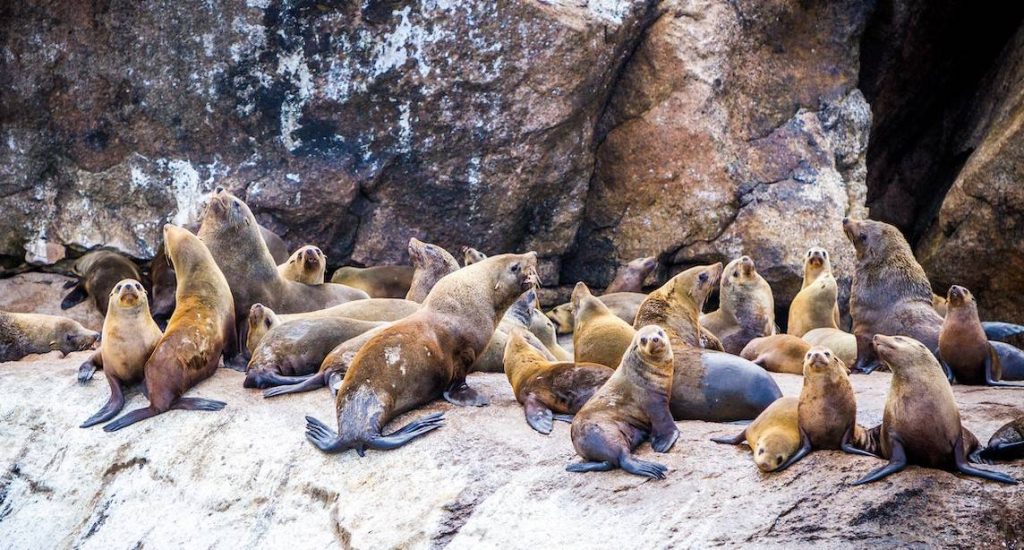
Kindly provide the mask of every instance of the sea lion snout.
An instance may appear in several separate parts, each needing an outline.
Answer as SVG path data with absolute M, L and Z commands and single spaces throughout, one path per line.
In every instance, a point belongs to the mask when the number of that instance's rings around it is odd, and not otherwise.
M 810 349 L 805 356 L 805 364 L 815 368 L 822 368 L 826 367 L 831 363 L 832 357 L 832 352 L 828 349 L 820 346 Z
M 948 291 L 947 296 L 947 300 L 950 306 L 960 306 L 969 299 L 970 293 L 966 288 L 958 285 L 952 285 Z
M 670 352 L 667 336 L 661 328 L 655 325 L 649 325 L 640 329 L 635 336 L 638 345 L 643 352 L 649 356 L 660 359 Z

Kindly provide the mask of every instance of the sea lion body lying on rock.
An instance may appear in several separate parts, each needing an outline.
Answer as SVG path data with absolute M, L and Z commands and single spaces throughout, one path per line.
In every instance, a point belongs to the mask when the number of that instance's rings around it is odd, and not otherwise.
M 87 329 L 77 322 L 66 317 L 38 314 L 17 313 L 0 311 L 0 362 L 16 361 L 30 354 L 41 354 L 60 350 L 63 354 L 90 349 L 100 337 L 99 333 Z
M 743 358 L 722 352 L 701 349 L 702 332 L 699 320 L 700 309 L 722 272 L 722 264 L 709 266 L 697 266 L 675 276 L 660 288 L 651 293 L 638 312 L 635 325 L 656 324 L 665 329 L 672 346 L 674 357 L 674 376 L 670 406 L 673 417 L 677 420 L 698 420 L 724 422 L 753 419 L 782 395 L 773 378 L 762 368 Z
M 806 253 L 802 287 L 791 303 L 788 316 L 787 333 L 799 337 L 812 329 L 823 328 L 839 329 L 838 284 L 833 274 L 827 251 L 819 247 L 813 247 Z
M 91 297 L 97 310 L 103 315 L 107 314 L 108 302 L 113 288 L 121 281 L 125 279 L 140 280 L 141 276 L 138 268 L 132 261 L 120 254 L 111 251 L 101 250 L 87 253 L 77 260 L 73 270 L 79 281 L 64 286 L 72 289 L 64 298 L 60 306 L 62 310 L 69 309 Z
M 618 269 L 613 280 L 605 289 L 604 293 L 609 294 L 623 292 L 640 293 L 643 289 L 643 284 L 646 279 L 657 267 L 657 260 L 654 256 L 634 259 Z
M 405 298 L 409 291 L 411 286 L 415 269 L 413 266 L 399 265 L 375 266 L 362 268 L 350 266 L 342 267 L 335 271 L 331 278 L 331 283 L 342 284 L 362 290 L 372 298 Z
M 720 286 L 720 308 L 701 317 L 700 323 L 720 340 L 726 352 L 738 355 L 751 339 L 775 334 L 774 303 L 771 287 L 756 270 L 753 260 L 746 255 L 727 264 L 724 270 Z
M 987 447 L 975 452 L 972 456 L 974 463 L 983 460 L 1012 460 L 1024 458 L 1024 414 L 1001 427 L 989 439 Z
M 857 347 L 856 338 L 851 334 L 838 329 L 822 328 L 810 330 L 802 336 L 802 339 L 807 342 L 813 347 L 818 346 L 824 347 L 829 349 L 839 357 L 848 368 L 856 361 L 857 353 Z
M 647 295 L 642 293 L 628 292 L 616 292 L 597 297 L 612 313 L 628 324 L 632 325 L 640 304 L 646 299 Z M 557 334 L 571 334 L 574 330 L 574 317 L 572 301 L 555 307 L 546 314 L 548 318 L 552 320 L 556 327 Z
M 941 367 L 929 348 L 910 337 L 875 335 L 873 341 L 876 353 L 893 373 L 892 380 L 880 428 L 873 430 L 872 448 L 866 449 L 890 460 L 888 464 L 871 472 L 853 485 L 876 481 L 904 469 L 909 464 L 949 470 L 1006 483 L 1017 483 L 1012 477 L 1002 473 L 976 468 L 969 463 L 968 457 L 978 446 L 977 439 L 962 424 L 954 395 Z
M 591 294 L 585 283 L 579 282 L 573 290 L 572 299 L 574 319 L 573 343 L 575 362 L 580 363 L 598 363 L 615 369 L 621 362 L 622 357 L 631 344 L 635 332 L 632 326 L 618 317 L 600 300 Z
M 667 469 L 664 465 L 640 460 L 631 454 L 650 435 L 652 448 L 657 452 L 669 452 L 680 434 L 668 408 L 673 380 L 673 353 L 665 331 L 658 326 L 648 325 L 637 330 L 626 353 L 612 375 L 580 410 L 572 421 L 571 434 L 574 449 L 585 461 L 569 465 L 566 471 L 577 472 L 607 471 L 618 467 L 632 474 L 657 479 L 664 479 Z
M 799 425 L 799 397 L 782 397 L 771 404 L 738 436 L 726 438 L 713 438 L 712 442 L 737 445 L 745 441 L 752 451 L 754 461 L 758 468 L 765 472 L 781 471 L 790 465 L 801 445 L 801 435 Z
M 943 321 L 939 338 L 939 346 L 940 358 L 945 367 L 961 384 L 1018 387 L 1024 388 L 1024 385 L 1003 382 L 1002 362 L 996 348 L 988 341 L 979 319 L 976 301 L 971 293 L 964 287 L 954 285 L 948 290 L 947 303 L 947 314 Z
M 442 397 L 459 406 L 487 405 L 487 399 L 466 385 L 466 376 L 472 363 L 484 349 L 505 310 L 523 293 L 538 283 L 536 253 L 494 256 L 442 278 L 428 295 L 421 310 L 384 328 L 361 347 L 345 376 L 336 398 L 338 434 L 313 417 L 307 417 L 307 439 L 323 452 L 333 453 L 354 449 L 361 455 L 368 448 L 385 450 L 398 447 L 427 432 L 440 426 L 442 414 L 430 415 L 413 422 L 389 435 L 382 435 L 383 428 L 396 416 Z
M 150 403 L 148 407 L 135 410 L 104 426 L 104 430 L 110 432 L 173 409 L 215 411 L 224 407 L 226 403 L 206 399 L 182 397 L 185 392 L 214 373 L 220 361 L 224 349 L 235 336 L 234 308 L 229 285 L 206 246 L 187 230 L 169 224 L 164 226 L 164 242 L 177 275 L 176 308 L 163 335 L 144 366 L 145 382 Z
M 575 363 L 571 361 L 551 361 L 525 340 L 523 328 L 515 328 L 508 338 L 502 362 L 517 401 L 523 405 L 527 423 L 535 430 L 543 434 L 551 433 L 553 419 L 572 423 L 572 418 L 614 372 L 612 368 L 592 363 Z
M 760 366 L 770 372 L 797 374 L 803 374 L 805 356 L 812 346 L 801 338 L 788 334 L 777 334 L 751 340 L 743 349 L 740 356 Z
M 326 257 L 318 247 L 310 245 L 305 245 L 294 252 L 287 261 L 277 266 L 279 274 L 285 279 L 309 285 L 320 285 L 324 283 L 326 264 Z

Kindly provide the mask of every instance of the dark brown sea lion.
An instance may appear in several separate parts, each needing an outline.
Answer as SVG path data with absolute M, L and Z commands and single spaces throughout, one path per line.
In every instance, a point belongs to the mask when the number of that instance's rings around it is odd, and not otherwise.
M 104 431 L 111 432 L 172 409 L 216 411 L 226 406 L 224 402 L 199 398 L 183 397 L 183 394 L 216 371 L 224 349 L 235 336 L 234 307 L 228 283 L 210 252 L 201 240 L 185 229 L 168 224 L 164 226 L 164 242 L 177 276 L 176 307 L 165 332 L 144 366 L 146 394 L 150 402 L 148 407 L 135 410 L 104 426 Z
M 975 452 L 972 456 L 974 462 L 998 460 L 1012 460 L 1024 458 L 1024 414 L 1011 421 L 1000 428 L 991 436 L 985 448 Z
M 63 354 L 90 349 L 100 337 L 99 333 L 87 329 L 77 322 L 66 317 L 38 314 L 17 313 L 0 311 L 0 362 L 16 361 L 30 354 L 40 354 L 60 350 Z
M 940 359 L 947 371 L 954 375 L 958 383 L 969 385 L 983 385 L 1024 388 L 1024 385 L 1003 382 L 1002 364 L 999 354 L 993 345 L 988 341 L 978 315 L 977 304 L 969 290 L 953 284 L 948 291 L 947 300 L 947 313 L 942 324 L 939 340 Z
M 622 292 L 629 292 L 638 293 L 642 292 L 644 282 L 649 275 L 657 268 L 657 260 L 654 256 L 635 259 L 620 267 L 617 271 L 613 280 L 605 289 L 604 293 L 608 294 Z
M 287 261 L 277 266 L 279 274 L 285 279 L 309 285 L 319 285 L 324 283 L 327 258 L 319 247 L 309 245 L 305 245 L 294 252 Z
M 876 431 L 878 454 L 890 460 L 888 464 L 871 472 L 853 485 L 876 481 L 904 469 L 909 464 L 949 470 L 1000 482 L 1013 484 L 1017 481 L 1006 474 L 973 467 L 967 458 L 978 447 L 977 439 L 962 425 L 958 408 L 953 393 L 941 367 L 930 349 L 920 342 L 905 336 L 886 336 L 877 334 L 872 338 L 877 356 L 894 372 L 880 428 Z
M 819 247 L 812 247 L 806 254 L 802 287 L 791 303 L 788 315 L 787 333 L 799 337 L 811 330 L 821 328 L 839 329 L 838 284 L 833 274 L 827 251 Z
M 720 286 L 720 308 L 701 317 L 700 323 L 720 340 L 726 352 L 738 355 L 749 341 L 755 338 L 775 334 L 774 303 L 773 296 L 770 286 L 756 270 L 753 260 L 746 255 L 727 264 L 724 270 Z
M 100 250 L 87 253 L 77 260 L 73 270 L 78 279 L 76 282 L 70 282 L 64 287 L 73 289 L 64 297 L 60 308 L 65 311 L 91 297 L 96 308 L 103 316 L 107 314 L 108 301 L 112 290 L 119 282 L 125 279 L 141 280 L 141 276 L 138 268 L 131 260 L 115 252 L 104 250 Z
M 342 267 L 335 271 L 331 278 L 331 283 L 342 284 L 365 291 L 372 298 L 405 298 L 409 291 L 411 286 L 415 269 L 413 266 L 401 265 L 387 265 L 385 266 L 372 266 L 363 268 L 351 266 Z
M 428 415 L 388 435 L 383 435 L 383 429 L 394 417 L 441 397 L 458 406 L 483 406 L 489 401 L 466 384 L 466 376 L 475 359 L 484 349 L 505 310 L 524 292 L 537 284 L 537 254 L 532 252 L 527 254 L 506 254 L 495 256 L 457 271 L 441 279 L 425 299 L 421 310 L 384 328 L 362 346 L 352 363 L 337 394 L 336 405 L 339 433 L 335 432 L 315 418 L 307 417 L 307 438 L 320 450 L 331 454 L 354 448 L 361 456 L 369 448 L 382 450 L 400 447 L 415 438 L 440 426 L 442 414 Z
M 524 338 L 525 330 L 516 327 L 509 336 L 506 345 L 503 362 L 505 372 L 518 402 L 523 405 L 527 423 L 535 430 L 543 434 L 549 434 L 553 429 L 552 420 L 558 420 L 572 423 L 572 417 L 610 377 L 615 370 L 605 366 L 592 363 L 575 363 L 571 361 L 550 361 Z
M 437 281 L 459 269 L 458 263 L 453 256 L 442 247 L 432 244 L 423 242 L 415 238 L 411 238 L 408 246 L 408 250 L 414 271 L 410 287 L 405 299 L 422 303 L 433 288 Z
M 124 390 L 126 386 L 142 381 L 146 362 L 162 336 L 161 331 L 151 316 L 146 293 L 141 283 L 133 279 L 124 279 L 114 286 L 108 298 L 109 303 L 104 321 L 100 349 L 80 369 L 80 374 L 84 371 L 91 373 L 98 367 L 102 368 L 109 385 L 111 394 L 105 405 L 79 427 L 86 428 L 110 420 L 122 410 L 125 403 Z

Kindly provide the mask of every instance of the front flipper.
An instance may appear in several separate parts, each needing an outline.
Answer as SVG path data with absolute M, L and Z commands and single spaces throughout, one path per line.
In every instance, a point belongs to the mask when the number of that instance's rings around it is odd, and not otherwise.
M 443 413 L 437 413 L 425 416 L 410 423 L 389 435 L 371 439 L 365 444 L 369 448 L 379 450 L 390 450 L 400 447 L 421 436 L 427 433 L 443 426 L 444 422 Z
M 961 435 L 957 440 L 954 447 L 954 457 L 957 468 L 961 473 L 1007 484 L 1018 484 L 1017 480 L 1007 474 L 973 467 L 968 460 L 964 449 L 963 436 Z
M 489 405 L 489 399 L 467 385 L 464 379 L 454 382 L 443 394 L 446 401 L 458 406 L 475 406 L 477 407 Z
M 172 409 L 180 410 L 203 411 L 217 411 L 222 409 L 226 406 L 225 402 L 200 398 L 190 398 L 180 397 L 171 406 Z
M 880 366 L 879 359 L 875 356 L 872 345 L 871 338 L 863 335 L 856 336 L 857 352 L 857 356 L 854 365 L 850 368 L 851 373 L 858 373 L 869 374 Z
M 60 306 L 62 310 L 67 310 L 81 303 L 87 299 L 88 295 L 83 285 L 79 282 L 74 287 L 63 299 Z
M 940 365 L 943 370 L 946 377 L 950 384 L 953 384 L 955 380 L 955 376 L 954 372 L 947 362 L 941 358 L 941 355 L 936 355 Z
M 547 435 L 553 430 L 553 413 L 549 408 L 542 404 L 534 393 L 529 393 L 526 398 L 523 405 L 527 423 L 535 430 L 540 433 Z
M 130 412 L 118 419 L 104 426 L 103 430 L 106 432 L 113 432 L 145 419 L 157 416 L 161 412 L 151 407 L 147 407 L 134 410 Z
M 120 382 L 108 374 L 106 377 L 110 387 L 111 394 L 106 404 L 98 411 L 81 424 L 79 428 L 87 428 L 106 421 L 114 417 L 123 409 L 125 402 L 124 392 Z
M 853 441 L 854 437 L 853 436 L 856 423 L 853 423 L 844 434 L 840 447 L 842 451 L 851 454 L 866 456 L 877 458 L 881 458 L 881 457 L 866 450 L 861 449 L 854 446 Z
M 1005 382 L 1001 381 L 1001 371 L 1000 360 L 996 350 L 990 343 L 989 345 L 989 352 L 986 357 L 984 364 L 986 383 L 989 386 L 997 387 L 1020 388 L 1024 388 L 1024 384 Z
M 891 453 L 890 460 L 888 464 L 871 472 L 864 477 L 852 484 L 856 486 L 879 480 L 887 476 L 905 469 L 908 463 L 903 446 L 899 439 L 890 434 L 889 438 L 891 449 Z
M 801 428 L 800 432 L 801 436 L 801 446 L 789 459 L 775 470 L 775 472 L 780 472 L 784 470 L 809 454 L 812 449 L 811 441 Z
M 741 444 L 746 441 L 746 431 L 744 430 L 735 436 L 729 437 L 724 437 L 712 438 L 711 441 L 716 443 L 723 444 L 737 445 Z
M 668 468 L 662 464 L 658 463 L 640 460 L 630 455 L 627 455 L 620 458 L 620 467 L 627 472 L 639 476 L 662 480 L 665 479 Z
M 91 380 L 96 370 L 102 367 L 102 355 L 100 350 L 97 350 L 79 368 L 78 377 L 78 381 L 83 384 Z
M 651 393 L 646 409 L 651 421 L 651 446 L 656 452 L 663 453 L 670 450 L 679 437 L 679 430 L 671 415 L 668 402 L 668 396 Z

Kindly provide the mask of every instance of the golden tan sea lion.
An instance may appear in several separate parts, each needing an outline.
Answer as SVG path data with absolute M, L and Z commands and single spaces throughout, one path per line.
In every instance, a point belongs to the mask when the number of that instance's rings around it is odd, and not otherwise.
M 724 270 L 720 286 L 720 308 L 701 317 L 700 323 L 720 340 L 726 352 L 738 355 L 747 343 L 754 338 L 775 334 L 774 303 L 771 287 L 756 270 L 753 260 L 746 255 L 727 264 Z
M 808 331 L 819 328 L 839 329 L 838 284 L 833 274 L 827 251 L 819 247 L 814 247 L 807 251 L 804 266 L 804 274 L 802 288 L 794 298 L 789 308 L 787 333 L 801 338 Z

